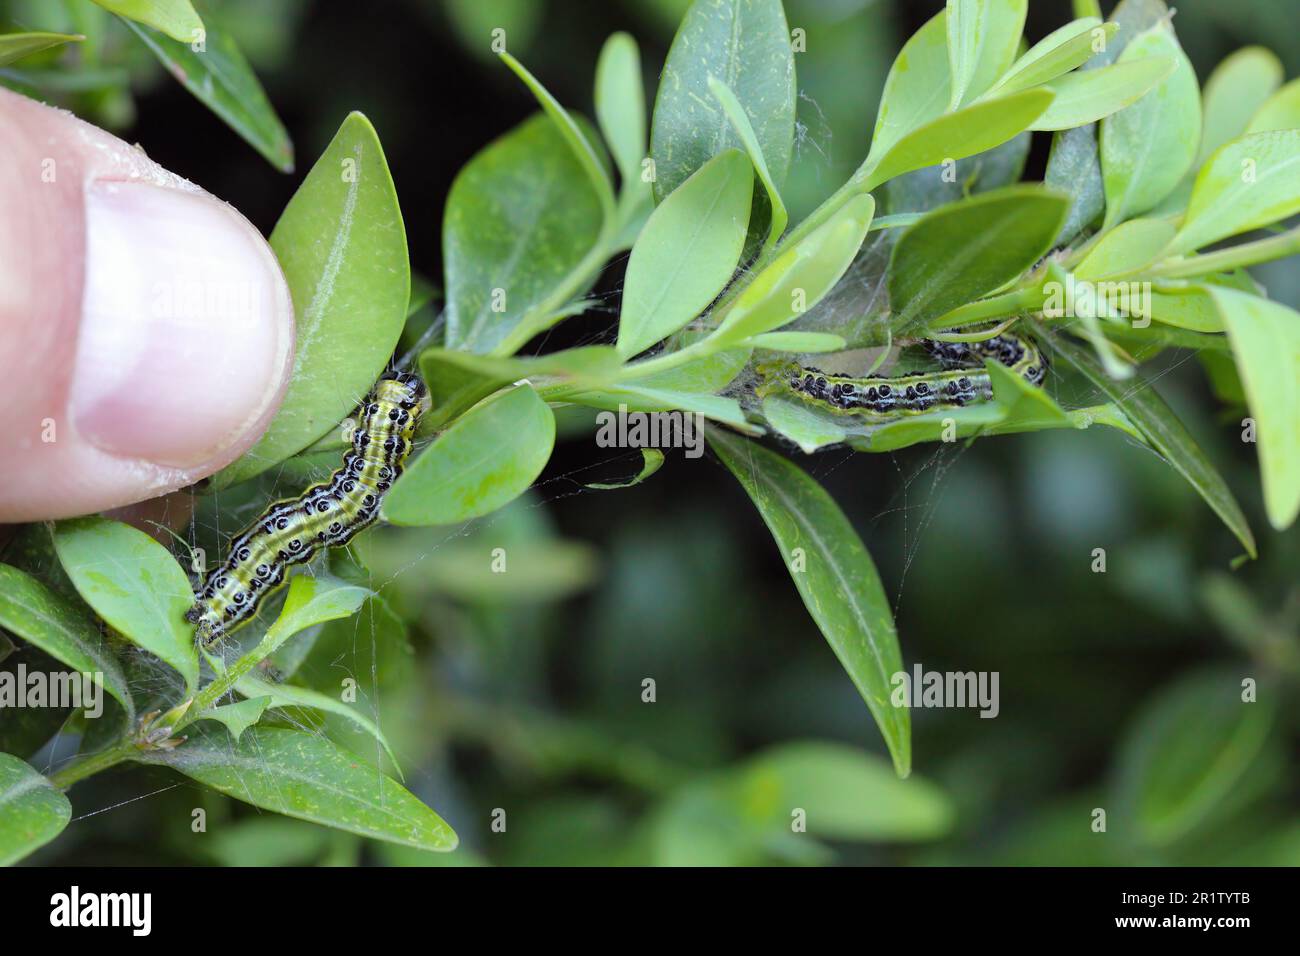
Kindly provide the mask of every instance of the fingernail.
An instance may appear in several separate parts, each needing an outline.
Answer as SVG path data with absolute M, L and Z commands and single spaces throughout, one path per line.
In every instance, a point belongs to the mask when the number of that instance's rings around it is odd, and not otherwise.
M 81 321 L 70 401 L 72 421 L 82 437 L 111 454 L 181 469 L 197 467 L 219 455 L 267 415 L 280 392 L 293 342 L 292 304 L 281 271 L 268 245 L 250 223 L 229 206 L 209 196 L 136 182 L 100 181 L 88 185 L 86 197 L 86 254 Z

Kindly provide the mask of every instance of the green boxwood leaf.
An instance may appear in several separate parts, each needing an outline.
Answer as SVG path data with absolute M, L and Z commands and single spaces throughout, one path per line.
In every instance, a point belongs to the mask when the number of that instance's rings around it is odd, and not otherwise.
M 943 115 L 950 100 L 951 76 L 947 48 L 947 10 L 934 16 L 909 38 L 895 58 L 885 82 L 866 164 L 870 165 L 881 158 L 907 134 Z
M 124 18 L 128 23 L 137 22 L 153 28 L 171 39 L 188 45 L 203 37 L 205 30 L 205 23 L 196 11 L 191 0 L 93 0 L 101 7 Z
M 602 385 L 616 378 L 623 366 L 623 360 L 612 346 L 584 346 L 539 356 L 493 356 L 438 348 L 426 349 L 420 356 L 420 369 L 433 397 L 433 408 L 421 423 L 419 434 L 431 433 L 503 386 L 523 379 L 560 381 L 589 385 Z
M 1054 353 L 1066 361 L 1113 401 L 1159 454 L 1190 483 L 1240 541 L 1252 558 L 1256 555 L 1256 544 L 1248 522 L 1226 483 L 1173 412 L 1150 383 L 1132 380 L 1121 382 L 1114 381 L 1098 363 L 1089 348 L 1062 335 L 1057 335 L 1048 340 Z
M 846 340 L 841 336 L 828 333 L 794 331 L 796 332 L 773 332 L 760 335 L 749 340 L 748 345 L 757 348 L 795 353 L 808 354 L 843 351 L 847 345 Z
M 348 415 L 382 372 L 401 335 L 409 299 L 409 263 L 403 222 L 393 184 L 376 131 L 361 113 L 350 113 L 285 209 L 269 240 L 285 273 L 294 304 L 297 344 L 292 377 L 282 405 L 267 431 L 247 453 L 211 479 L 214 489 L 249 479 L 307 447 Z
M 656 172 L 653 193 L 660 202 L 708 160 L 727 148 L 743 148 L 742 142 L 710 91 L 708 77 L 716 76 L 730 88 L 748 115 L 774 183 L 781 186 L 790 166 L 793 150 L 796 103 L 795 67 L 788 28 L 781 0 L 696 0 L 686 12 L 667 56 L 656 97 L 651 129 L 651 152 Z
M 266 709 L 272 704 L 270 696 L 261 696 L 206 709 L 198 718 L 215 720 L 225 725 L 237 742 L 249 727 L 257 723 Z
M 896 335 L 905 333 L 960 306 L 991 292 L 1020 276 L 1048 251 L 1060 230 L 1069 206 L 1069 196 L 1035 186 L 1020 185 L 987 192 L 935 210 L 904 231 L 892 253 L 889 283 L 890 301 L 895 313 L 892 329 Z
M 230 31 L 204 7 L 205 27 L 195 19 L 195 26 L 203 35 L 203 50 L 195 51 L 190 30 L 184 28 L 181 36 L 164 28 L 161 33 L 131 19 L 124 20 L 167 69 L 181 84 L 280 171 L 291 172 L 295 166 L 293 146 L 288 134 Z
M 1264 102 L 1251 118 L 1245 132 L 1247 134 L 1300 127 L 1300 79 L 1295 79 L 1285 84 Z
M 1117 66 L 1148 58 L 1175 59 L 1176 69 L 1137 102 L 1101 120 L 1100 153 L 1107 204 L 1105 223 L 1107 227 L 1152 209 L 1171 192 L 1194 162 L 1201 135 L 1201 112 L 1199 90 L 1192 65 L 1180 47 L 1170 27 L 1163 22 L 1130 39 L 1117 61 Z
M 811 309 L 832 289 L 852 263 L 867 233 L 875 208 L 874 198 L 861 194 L 850 199 L 819 228 L 786 250 L 764 269 L 734 301 L 713 337 L 719 345 L 734 345 L 780 328 Z
M 597 64 L 595 91 L 595 101 L 597 120 L 618 166 L 624 189 L 640 181 L 641 164 L 646 155 L 647 145 L 646 112 L 639 51 L 635 39 L 627 33 L 618 32 L 611 35 L 603 45 Z
M 1254 46 L 1239 49 L 1218 63 L 1204 86 L 1202 134 L 1196 165 L 1200 166 L 1221 146 L 1245 134 L 1253 116 L 1260 110 L 1278 88 L 1284 75 L 1282 64 L 1275 54 L 1263 47 Z
M 750 347 L 739 347 L 714 353 L 676 368 L 636 379 L 635 384 L 640 387 L 672 392 L 711 394 L 720 392 L 740 374 L 749 362 L 752 351 Z
M 1208 293 L 1208 287 L 1204 285 L 1164 286 L 1154 283 L 1150 298 L 1151 317 L 1160 323 L 1200 333 L 1220 333 L 1225 329 L 1221 315 Z M 1203 340 L 1193 346 L 1188 342 L 1188 347 L 1204 348 L 1205 344 Z
M 168 550 L 143 532 L 122 523 L 98 517 L 85 517 L 57 523 L 53 540 L 60 562 L 80 595 L 104 621 L 135 644 L 152 653 L 179 672 L 192 692 L 198 679 L 198 661 L 193 638 L 193 627 L 183 617 L 195 600 L 189 580 Z
M 85 39 L 83 36 L 45 32 L 24 32 L 18 33 L 0 34 L 0 66 L 4 66 L 26 56 L 70 42 L 79 42 Z
M 383 518 L 396 525 L 430 525 L 453 524 L 491 513 L 524 492 L 538 476 L 549 459 L 554 444 L 555 422 L 552 412 L 529 385 L 519 386 L 492 398 L 465 413 L 410 465 L 382 503 Z
M 1020 56 L 993 89 L 994 94 L 1015 92 L 1048 82 L 1080 66 L 1102 50 L 1118 29 L 1115 23 L 1103 23 L 1098 17 L 1087 16 L 1077 19 L 1053 31 Z
M 1197 175 L 1182 226 L 1166 251 L 1167 255 L 1186 253 L 1227 237 L 1277 221 L 1300 211 L 1300 129 L 1256 133 L 1231 141 L 1217 150 Z
M 1281 304 L 1232 289 L 1209 286 L 1209 292 L 1223 317 L 1250 409 L 1256 421 L 1258 452 L 1267 514 L 1273 526 L 1280 531 L 1290 526 L 1300 511 L 1300 313 Z
M 1209 818 L 1244 781 L 1263 748 L 1274 721 L 1276 706 L 1269 700 L 1242 702 L 1240 680 L 1234 672 L 1219 671 L 1193 674 L 1164 689 L 1136 718 L 1120 751 L 1116 780 L 1118 800 L 1132 815 L 1142 840 L 1157 845 L 1169 844 Z
M 846 430 L 829 415 L 819 414 L 801 401 L 774 395 L 764 399 L 762 405 L 763 416 L 769 426 L 783 437 L 796 444 L 806 454 L 810 454 L 822 448 L 843 443 L 847 436 Z
M 920 218 L 921 214 L 966 197 L 1019 182 L 1023 173 L 1031 141 L 1031 133 L 1024 132 L 988 151 L 950 163 L 942 163 L 910 172 L 886 182 L 875 193 L 880 204 L 879 212 L 888 210 L 889 216 L 876 215 L 872 231 L 905 227 Z
M 778 187 L 769 170 L 756 135 L 744 108 L 729 87 L 714 77 L 709 76 L 709 89 L 722 107 L 749 156 L 755 171 L 764 187 L 770 212 L 768 234 L 758 255 L 764 255 L 773 248 L 785 230 L 789 216 Z
M 226 823 L 204 841 L 207 853 L 220 865 L 230 867 L 263 867 L 308 866 L 319 863 L 326 855 L 333 841 L 338 835 L 329 829 L 281 817 L 257 816 Z
M 625 278 L 617 346 L 620 356 L 631 357 L 682 328 L 713 300 L 732 276 L 743 248 L 749 220 L 754 175 L 748 158 L 738 150 L 727 150 L 711 158 L 675 190 L 651 214 L 632 249 Z
M 638 382 L 600 390 L 586 391 L 569 396 L 570 400 L 580 404 L 611 411 L 661 412 L 678 410 L 700 414 L 711 420 L 725 423 L 741 430 L 755 431 L 748 423 L 738 402 L 734 399 L 717 395 L 675 391 L 645 386 Z
M 896 450 L 924 442 L 940 441 L 947 437 L 959 438 L 988 433 L 990 429 L 1005 419 L 1007 410 L 995 402 L 986 402 L 965 407 L 903 418 L 872 429 L 865 435 L 852 437 L 848 443 L 857 450 L 876 453 Z
M 1136 102 L 1173 73 L 1177 65 L 1173 58 L 1152 56 L 1138 59 L 1123 59 L 1113 65 L 1094 70 L 1074 72 L 1058 78 L 1046 86 L 1057 95 L 1050 105 L 1033 123 L 1031 128 L 1037 130 L 1060 130 L 1086 125 L 1110 115 Z
M 455 834 L 443 820 L 398 783 L 320 735 L 286 728 L 254 726 L 236 743 L 223 731 L 198 737 L 173 750 L 142 753 L 139 761 L 167 766 L 222 793 L 264 809 L 368 837 L 434 851 L 451 851 L 459 843 Z
M 596 244 L 604 221 L 600 199 L 559 127 L 544 113 L 524 122 L 476 154 L 457 175 L 447 199 L 442 235 L 447 301 L 446 347 L 481 353 L 496 351 L 528 318 L 553 313 L 583 289 L 573 287 L 571 278 Z
M 71 818 L 71 806 L 64 794 L 33 768 L 15 756 L 0 752 L 0 866 L 7 866 L 21 859 L 52 840 L 66 827 Z
M 256 648 L 244 657 L 255 657 L 252 663 L 258 663 L 277 649 L 292 636 L 318 624 L 353 615 L 373 593 L 370 589 L 324 574 L 297 573 L 290 578 L 288 590 L 279 615 Z M 237 665 L 245 661 L 242 656 Z
M 784 744 L 769 748 L 744 763 L 736 772 L 741 805 L 748 817 L 787 829 L 792 808 L 798 807 L 806 811 L 807 833 L 817 839 L 879 842 L 937 839 L 949 831 L 956 819 L 955 808 L 940 787 L 916 777 L 901 781 L 885 761 L 845 744 L 811 741 Z
M 312 689 L 284 683 L 272 683 L 250 673 L 241 678 L 235 685 L 236 690 L 248 699 L 235 706 L 262 702 L 262 708 L 275 708 L 298 707 L 317 710 L 338 715 L 354 723 L 379 742 L 400 776 L 400 766 L 393 750 L 377 723 L 358 708 L 350 705 L 335 697 Z
M 1112 278 L 1141 270 L 1156 260 L 1174 236 L 1175 226 L 1167 220 L 1138 218 L 1122 223 L 1101 236 L 1075 268 L 1074 273 L 1077 278 L 1092 281 Z
M 1062 131 L 1054 134 L 1044 179 L 1046 185 L 1071 197 L 1070 209 L 1054 244 L 1064 244 L 1074 239 L 1086 227 L 1101 217 L 1105 204 L 1103 185 L 1095 127 L 1091 125 Z
M 749 495 L 772 534 L 806 607 L 863 697 L 883 735 L 898 775 L 905 777 L 911 770 L 911 733 L 909 709 L 891 704 L 892 676 L 902 670 L 902 659 L 889 603 L 869 553 L 837 504 L 814 480 L 786 459 L 727 431 L 712 430 L 709 443 Z
M 587 135 L 568 112 L 530 72 L 509 53 L 503 51 L 499 55 L 502 60 L 526 85 L 559 130 L 569 148 L 578 162 L 601 203 L 603 220 L 610 221 L 614 216 L 615 203 L 612 185 L 605 167 Z
M 1019 45 L 1027 12 L 1027 0 L 947 0 L 946 32 L 951 81 L 948 109 L 954 109 L 981 96 L 1012 66 Z
M 123 671 L 93 621 L 69 599 L 47 587 L 35 578 L 10 565 L 0 564 L 0 626 L 30 643 L 73 670 L 83 674 L 98 675 L 94 679 L 122 705 L 130 721 L 135 714 Z
M 870 189 L 898 175 L 950 159 L 957 160 L 993 149 L 1028 129 L 1052 102 L 1054 93 L 1041 87 L 978 102 L 941 116 L 905 135 L 876 162 L 869 156 L 861 173 L 865 189 Z

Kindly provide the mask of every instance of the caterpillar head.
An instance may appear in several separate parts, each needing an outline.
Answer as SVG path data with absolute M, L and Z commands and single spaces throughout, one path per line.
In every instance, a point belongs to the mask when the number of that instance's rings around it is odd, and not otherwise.
M 404 372 L 393 376 L 381 379 L 376 385 L 374 392 L 374 400 L 390 402 L 412 412 L 413 416 L 421 414 L 428 409 L 430 402 L 428 390 L 418 373 Z
M 755 389 L 756 394 L 760 399 L 788 384 L 793 379 L 797 379 L 801 374 L 802 370 L 798 363 L 790 360 L 776 360 L 765 362 L 760 362 L 755 367 L 755 372 L 758 377 L 758 384 Z
M 195 642 L 205 648 L 210 647 L 224 637 L 224 629 L 219 615 L 214 609 L 204 602 L 198 602 L 189 609 L 186 615 L 186 620 L 195 624 Z

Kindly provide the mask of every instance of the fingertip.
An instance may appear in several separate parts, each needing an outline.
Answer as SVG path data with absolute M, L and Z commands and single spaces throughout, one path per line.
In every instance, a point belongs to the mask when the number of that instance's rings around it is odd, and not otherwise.
M 0 349 L 0 402 L 7 410 L 0 432 L 0 522 L 58 518 L 104 510 L 163 495 L 216 472 L 253 445 L 276 412 L 292 371 L 294 337 L 293 304 L 275 255 L 258 231 L 231 207 L 149 160 L 142 151 L 65 113 L 0 89 Z
M 213 197 L 141 182 L 97 181 L 86 189 L 86 258 L 82 316 L 69 403 L 72 424 L 80 438 L 114 456 L 205 475 L 230 462 L 252 444 L 277 407 L 286 386 L 293 350 L 293 307 L 287 286 L 270 246 L 241 214 Z

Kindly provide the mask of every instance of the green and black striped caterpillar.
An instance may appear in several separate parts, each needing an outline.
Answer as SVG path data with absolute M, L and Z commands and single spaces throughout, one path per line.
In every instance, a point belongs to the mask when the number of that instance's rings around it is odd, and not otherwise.
M 922 344 L 941 366 L 939 370 L 889 378 L 877 376 L 859 378 L 825 372 L 790 361 L 759 366 L 761 381 L 755 392 L 761 398 L 771 394 L 791 393 L 806 403 L 842 415 L 849 415 L 881 423 L 946 407 L 960 407 L 992 398 L 992 384 L 982 364 L 985 358 L 994 359 L 1035 386 L 1041 383 L 1046 373 L 1045 359 L 1033 341 L 1005 333 L 979 342 L 957 343 L 923 340 Z
M 428 390 L 418 376 L 410 372 L 383 376 L 358 408 L 352 448 L 344 457 L 342 466 L 325 481 L 308 488 L 298 498 L 276 502 L 232 540 L 226 560 L 208 575 L 185 619 L 196 625 L 195 640 L 208 647 L 250 620 L 265 597 L 283 585 L 288 567 L 308 560 L 323 549 L 342 546 L 377 519 L 382 499 L 398 476 L 411 449 L 419 419 L 429 404 Z

